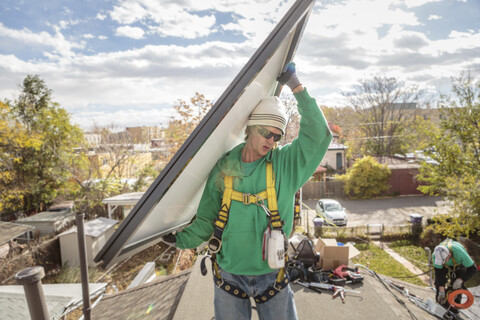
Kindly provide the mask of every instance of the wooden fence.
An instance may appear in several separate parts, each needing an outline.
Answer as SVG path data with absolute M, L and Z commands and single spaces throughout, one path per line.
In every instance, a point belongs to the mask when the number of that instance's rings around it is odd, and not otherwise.
M 302 198 L 305 200 L 315 200 L 323 198 L 345 198 L 345 193 L 343 187 L 343 182 L 337 181 L 308 181 L 302 188 Z

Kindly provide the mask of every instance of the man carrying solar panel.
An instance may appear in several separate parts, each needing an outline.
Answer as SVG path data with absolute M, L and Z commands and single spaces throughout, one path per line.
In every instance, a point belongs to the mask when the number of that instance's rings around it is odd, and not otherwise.
M 266 320 L 297 319 L 297 313 L 285 266 L 286 244 L 293 225 L 294 195 L 311 176 L 325 155 L 332 138 L 327 122 L 317 104 L 300 82 L 296 73 L 295 64 L 290 62 L 277 80 L 290 88 L 298 103 L 298 110 L 301 117 L 299 135 L 293 142 L 282 147 L 277 147 L 277 142 L 284 136 L 287 119 L 284 106 L 278 97 L 268 97 L 261 100 L 249 117 L 247 124 L 245 141 L 222 156 L 210 173 L 194 221 L 182 231 L 164 236 L 164 242 L 182 249 L 196 248 L 207 240 L 212 262 L 215 284 L 214 295 L 215 319 L 250 319 L 252 311 L 250 296 L 254 300 L 259 318 Z

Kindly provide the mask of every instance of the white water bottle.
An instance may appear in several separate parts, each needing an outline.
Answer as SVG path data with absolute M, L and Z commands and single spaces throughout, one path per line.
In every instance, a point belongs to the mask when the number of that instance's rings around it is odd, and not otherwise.
M 268 263 L 270 268 L 274 269 L 278 269 L 284 267 L 285 263 L 285 236 L 282 230 L 276 230 L 274 229 L 270 231 L 270 237 L 268 240 Z

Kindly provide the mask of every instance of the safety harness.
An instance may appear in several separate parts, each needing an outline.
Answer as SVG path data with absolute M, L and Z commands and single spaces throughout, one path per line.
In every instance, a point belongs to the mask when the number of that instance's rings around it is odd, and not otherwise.
M 282 230 L 284 223 L 279 214 L 275 186 L 275 177 L 271 161 L 266 163 L 266 190 L 256 194 L 242 193 L 233 189 L 233 176 L 225 176 L 224 181 L 225 189 L 223 195 L 222 204 L 217 218 L 214 222 L 215 229 L 208 243 L 208 248 L 211 256 L 203 259 L 201 263 L 201 271 L 204 276 L 206 274 L 205 259 L 210 258 L 212 262 L 212 269 L 215 283 L 218 287 L 235 296 L 242 299 L 249 299 L 249 295 L 241 289 L 229 283 L 222 278 L 219 272 L 219 268 L 215 254 L 219 252 L 222 245 L 222 236 L 228 221 L 232 200 L 241 202 L 245 205 L 255 204 L 261 207 L 269 217 L 269 224 L 271 229 Z M 278 273 L 274 284 L 261 294 L 253 297 L 256 303 L 263 303 L 271 299 L 279 292 L 288 285 L 289 281 L 288 275 L 285 268 L 281 268 Z M 268 208 L 264 204 L 267 199 Z M 286 250 L 285 251 L 285 259 L 287 259 Z

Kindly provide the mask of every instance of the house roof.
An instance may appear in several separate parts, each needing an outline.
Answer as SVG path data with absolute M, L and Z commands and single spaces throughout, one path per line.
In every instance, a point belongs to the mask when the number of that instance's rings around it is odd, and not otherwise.
M 34 227 L 30 226 L 13 223 L 0 221 L 0 246 L 20 236 L 29 231 L 34 229 Z
M 18 223 L 33 222 L 49 222 L 58 221 L 67 218 L 71 218 L 73 219 L 75 214 L 74 212 L 58 211 L 46 211 L 24 218 L 18 219 L 17 221 Z
M 121 194 L 108 198 L 102 199 L 102 203 L 106 204 L 119 205 L 134 205 L 140 200 L 144 193 L 145 192 L 134 192 L 130 193 L 125 193 Z
M 42 286 L 48 311 L 51 319 L 59 319 L 66 309 L 75 309 L 83 303 L 82 289 L 81 284 L 43 284 Z M 19 285 L 9 285 L 5 286 L 0 286 L 0 301 L 1 319 L 10 320 L 19 320 L 30 319 L 29 313 L 23 286 Z M 107 283 L 89 283 L 90 296 L 92 299 L 98 296 L 105 291 Z
M 48 211 L 59 211 L 68 210 L 72 210 L 74 206 L 74 201 L 64 201 L 62 202 L 56 203 L 49 207 Z
M 3 320 L 21 320 L 30 319 L 29 309 L 26 301 L 25 294 L 19 293 L 6 293 L 0 292 L 0 308 Z M 53 296 L 45 295 L 47 309 L 51 320 L 59 319 L 67 306 L 71 305 L 73 301 L 73 297 L 57 296 Z
M 387 289 L 377 278 L 361 268 L 360 272 L 364 275 L 363 283 L 353 285 L 346 285 L 345 289 L 358 290 L 362 293 L 346 293 L 345 304 L 338 298 L 332 299 L 332 293 L 326 290 L 320 294 L 298 284 L 292 284 L 297 311 L 299 319 L 319 319 L 320 315 L 322 319 L 334 319 L 338 320 L 349 319 L 363 320 L 380 319 L 411 319 L 410 312 L 418 319 L 434 319 L 436 318 L 420 308 L 410 301 L 401 293 L 391 288 Z M 192 268 L 192 272 L 173 318 L 174 320 L 195 319 L 210 319 L 214 318 L 213 282 L 210 270 L 206 276 L 201 276 L 200 267 L 201 256 L 199 256 L 196 265 Z M 393 280 L 404 286 L 409 292 L 425 299 L 430 299 L 434 301 L 435 297 L 434 291 L 428 288 L 417 286 L 397 280 Z M 253 312 L 252 319 L 258 319 L 257 312 Z
M 468 289 L 475 297 L 474 304 L 466 310 L 462 311 L 472 319 L 478 318 L 480 314 L 480 302 L 478 298 L 480 295 L 480 286 L 477 286 L 472 288 L 468 288 Z
M 84 225 L 84 232 L 85 236 L 98 237 L 119 222 L 116 220 L 103 217 L 100 217 L 93 220 L 87 221 Z M 74 227 L 60 234 L 59 237 L 64 236 L 71 233 L 75 233 L 77 231 L 77 227 Z
M 131 320 L 142 319 L 172 319 L 174 313 L 177 308 L 179 300 L 183 293 L 187 281 L 192 270 L 190 269 L 172 275 L 161 277 L 149 283 L 128 289 L 118 293 L 104 296 L 92 310 L 92 319 L 100 319 L 104 320 L 115 319 L 127 319 Z M 200 316 L 197 313 L 196 317 Z
M 328 148 L 328 150 L 344 150 L 348 148 L 348 146 L 346 146 L 340 143 L 336 142 L 332 140 Z
M 388 168 L 393 169 L 417 169 L 421 167 L 422 166 L 418 163 L 403 159 L 400 159 L 396 157 L 385 156 L 381 158 L 380 157 L 376 157 L 378 162 L 383 164 L 387 164 Z

